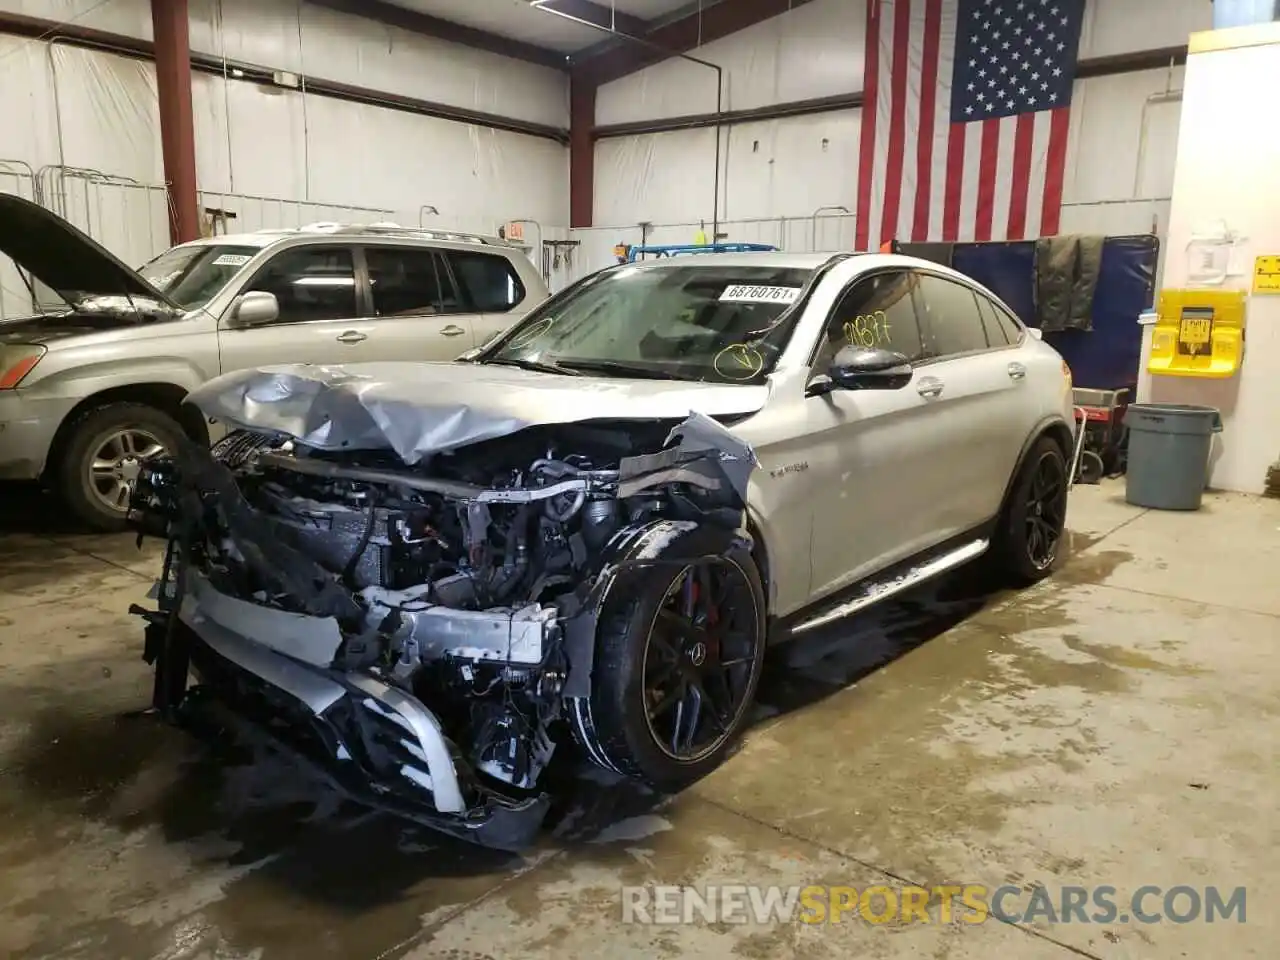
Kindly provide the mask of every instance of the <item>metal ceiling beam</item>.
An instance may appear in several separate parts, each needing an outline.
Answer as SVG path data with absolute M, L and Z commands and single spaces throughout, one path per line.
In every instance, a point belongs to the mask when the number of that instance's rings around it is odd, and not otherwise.
M 651 29 L 652 24 L 640 17 L 615 10 L 612 0 L 542 0 L 538 2 L 530 0 L 531 5 L 535 5 L 544 10 L 560 14 L 598 28 L 618 31 L 629 34 L 641 34 Z
M 806 4 L 811 0 L 735 0 L 715 3 L 639 35 L 619 35 L 619 43 L 605 50 L 586 56 L 579 55 L 571 58 L 571 68 L 576 78 L 599 85 L 614 81 L 644 68 L 727 36 Z
M 445 41 L 560 70 L 567 69 L 567 57 L 563 53 L 466 26 L 380 0 L 305 0 L 311 4 Z

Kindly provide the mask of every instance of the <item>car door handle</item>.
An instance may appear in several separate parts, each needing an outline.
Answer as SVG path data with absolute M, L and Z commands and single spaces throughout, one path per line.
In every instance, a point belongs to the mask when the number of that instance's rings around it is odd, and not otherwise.
M 1008 364 L 1007 371 L 1010 378 L 1014 380 L 1021 380 L 1025 378 L 1027 372 L 1025 366 L 1018 362 L 1012 362 Z
M 367 335 L 359 331 L 353 330 L 348 330 L 337 336 L 336 340 L 341 343 L 348 344 L 352 344 L 361 342 L 367 339 Z
M 466 332 L 462 327 L 452 324 L 445 327 L 440 331 L 443 336 L 450 337 L 460 336 Z
M 928 377 L 920 380 L 917 385 L 917 391 L 922 397 L 931 398 L 939 396 L 942 393 L 944 385 L 942 381 L 936 378 Z

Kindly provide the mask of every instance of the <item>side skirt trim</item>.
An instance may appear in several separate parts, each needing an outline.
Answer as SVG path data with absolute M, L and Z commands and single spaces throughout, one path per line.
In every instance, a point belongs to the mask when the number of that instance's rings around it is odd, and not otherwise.
M 989 549 L 990 539 L 982 538 L 968 542 L 888 579 L 868 581 L 861 585 L 855 595 L 834 606 L 822 610 L 791 628 L 791 634 L 799 634 L 847 617 L 883 600 L 921 584 L 941 574 L 976 559 Z

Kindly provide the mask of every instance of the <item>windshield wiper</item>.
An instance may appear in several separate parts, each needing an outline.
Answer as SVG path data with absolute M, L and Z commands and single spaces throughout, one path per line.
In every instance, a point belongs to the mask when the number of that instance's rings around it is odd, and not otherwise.
M 525 370 L 569 376 L 579 376 L 580 374 L 557 364 L 520 358 L 504 358 L 475 361 L 481 365 L 499 365 L 510 366 Z
M 700 378 L 644 367 L 639 367 L 616 361 L 587 359 L 566 359 L 558 362 L 562 367 L 581 372 L 611 374 L 639 379 L 690 381 L 696 381 Z

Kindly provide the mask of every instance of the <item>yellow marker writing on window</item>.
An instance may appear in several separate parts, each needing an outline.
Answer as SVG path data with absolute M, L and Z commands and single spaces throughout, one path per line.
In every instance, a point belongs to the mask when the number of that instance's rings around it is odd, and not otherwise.
M 713 364 L 716 373 L 727 380 L 744 381 L 751 379 L 760 373 L 764 365 L 764 358 L 761 352 L 752 346 L 738 343 L 728 346 L 717 354 Z
M 874 313 L 859 315 L 845 322 L 843 326 L 843 334 L 846 341 L 852 345 L 866 347 L 888 346 L 891 342 L 891 325 L 884 311 L 875 311 Z

